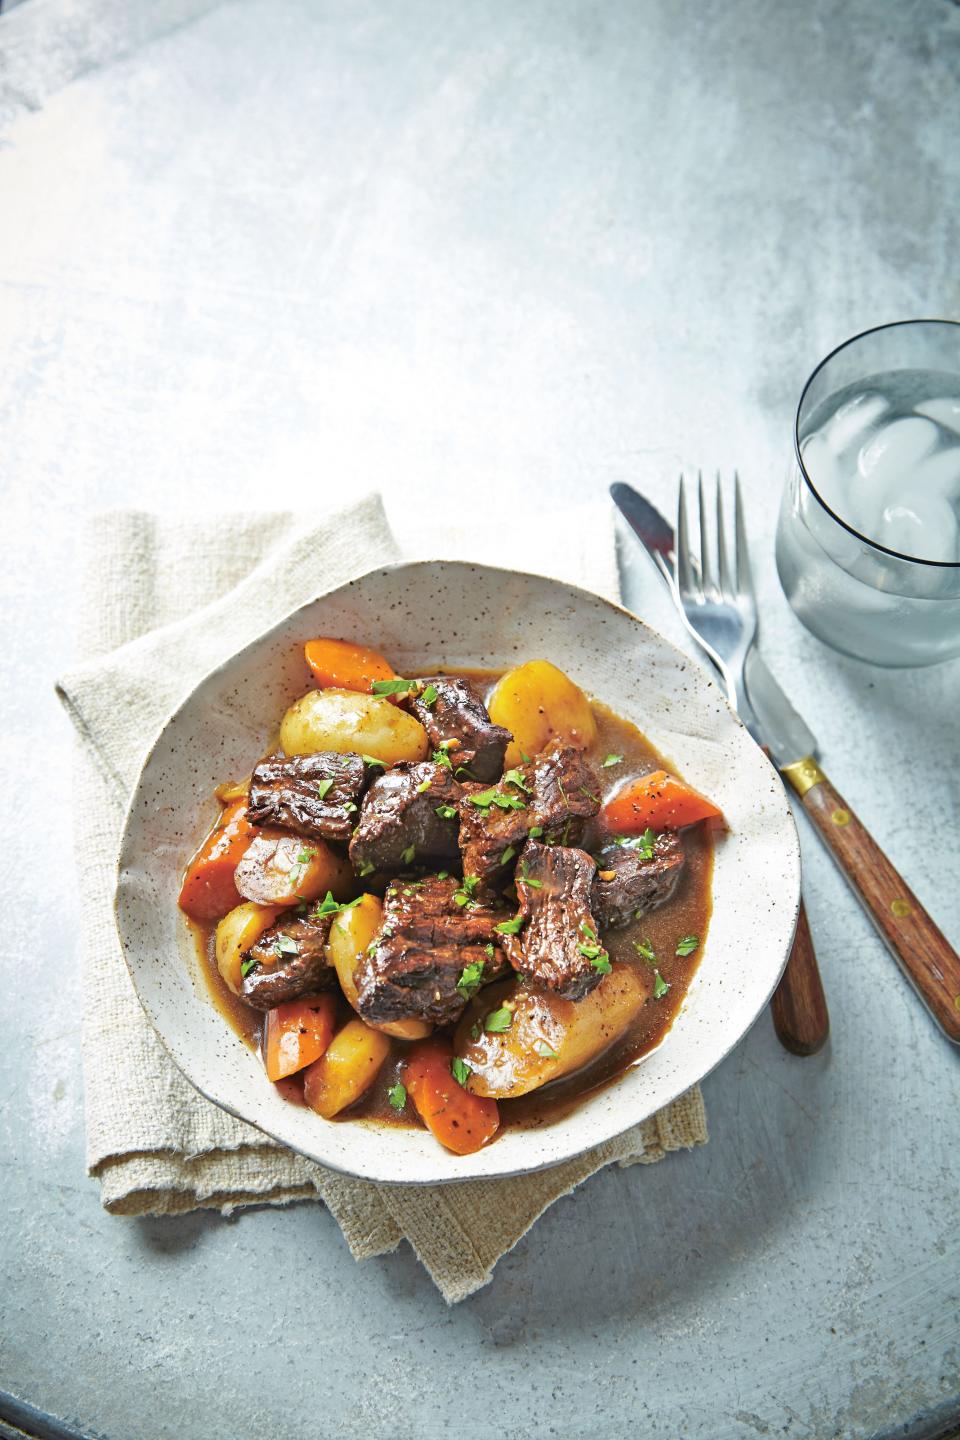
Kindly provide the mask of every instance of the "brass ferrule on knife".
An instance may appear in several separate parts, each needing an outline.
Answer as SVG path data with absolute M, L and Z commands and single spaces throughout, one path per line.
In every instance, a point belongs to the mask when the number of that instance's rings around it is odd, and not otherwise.
M 803 797 L 812 787 L 825 780 L 825 774 L 811 755 L 800 760 L 784 765 L 781 769 L 781 773 L 790 783 L 799 797 Z

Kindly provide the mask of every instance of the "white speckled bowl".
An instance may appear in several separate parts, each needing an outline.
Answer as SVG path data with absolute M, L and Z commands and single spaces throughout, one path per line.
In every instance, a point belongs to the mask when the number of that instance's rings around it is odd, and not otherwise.
M 702 671 L 639 619 L 593 594 L 547 579 L 470 564 L 438 561 L 396 565 L 369 574 L 300 609 L 208 675 L 166 724 L 145 763 L 131 803 L 121 847 L 116 907 L 121 944 L 143 1007 L 178 1067 L 206 1097 L 314 1160 L 344 1172 L 376 1181 L 427 1183 L 519 1173 L 565 1160 L 651 1115 L 705 1076 L 747 1032 L 778 982 L 793 934 L 801 885 L 798 841 L 785 793 L 773 769 Z M 682 1010 L 662 1045 L 612 1085 L 584 1101 L 575 1112 L 539 1130 L 509 1130 L 488 1149 L 466 1158 L 446 1153 L 426 1131 L 326 1120 L 289 1103 L 266 1081 L 260 1060 L 240 1041 L 211 1002 L 176 898 L 183 866 L 215 814 L 212 791 L 223 779 L 247 773 L 270 741 L 286 706 L 306 689 L 301 645 L 319 633 L 371 643 L 388 654 L 400 674 L 424 673 L 437 666 L 505 667 L 528 658 L 549 657 L 595 696 L 634 722 L 689 781 L 722 805 L 730 830 L 716 845 L 713 915 L 701 963 Z

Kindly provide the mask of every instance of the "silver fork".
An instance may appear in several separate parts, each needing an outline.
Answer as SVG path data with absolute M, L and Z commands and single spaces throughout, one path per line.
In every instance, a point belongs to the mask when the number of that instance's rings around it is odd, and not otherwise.
M 755 734 L 757 725 L 744 680 L 744 663 L 757 635 L 757 611 L 747 545 L 739 476 L 734 471 L 734 523 L 733 548 L 735 563 L 731 565 L 724 513 L 722 481 L 718 471 L 715 488 L 715 554 L 710 542 L 708 510 L 702 473 L 698 473 L 699 531 L 699 554 L 692 548 L 687 513 L 684 476 L 680 477 L 677 518 L 675 567 L 672 575 L 665 561 L 657 557 L 664 573 L 674 591 L 690 634 L 719 670 L 729 702 L 749 730 Z

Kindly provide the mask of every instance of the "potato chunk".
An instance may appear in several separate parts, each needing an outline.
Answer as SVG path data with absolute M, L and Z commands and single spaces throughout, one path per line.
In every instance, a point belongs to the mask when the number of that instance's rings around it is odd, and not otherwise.
M 358 1011 L 358 994 L 354 979 L 354 970 L 359 960 L 380 930 L 382 922 L 382 904 L 378 897 L 369 893 L 363 895 L 355 905 L 338 913 L 332 922 L 326 949 L 326 957 L 336 970 L 341 989 L 350 1006 Z M 431 1033 L 432 1027 L 424 1021 L 413 1019 L 388 1022 L 371 1027 L 402 1039 L 411 1040 L 423 1038 Z
M 420 722 L 385 698 L 346 690 L 328 689 L 310 691 L 288 709 L 282 722 L 280 734 L 281 746 L 288 755 L 304 754 L 327 751 L 368 755 L 390 767 L 401 760 L 416 761 L 425 758 L 429 749 L 428 737 Z
M 470 1003 L 456 1030 L 454 1051 L 472 1070 L 466 1087 L 477 1095 L 505 1100 L 523 1095 L 590 1063 L 621 1037 L 642 1008 L 648 993 L 644 980 L 633 966 L 618 962 L 589 995 L 576 1003 L 547 992 L 527 990 L 514 979 L 487 987 Z
M 509 671 L 496 683 L 487 707 L 491 720 L 509 730 L 514 738 L 507 750 L 504 763 L 508 769 L 521 763 L 522 753 L 532 756 L 538 753 L 554 738 L 581 749 L 587 749 L 596 740 L 597 726 L 591 707 L 583 691 L 566 675 L 548 660 L 533 660 Z
M 215 945 L 216 960 L 220 975 L 234 994 L 240 995 L 242 987 L 241 965 L 245 954 L 261 937 L 272 924 L 279 912 L 279 907 L 266 906 L 250 902 L 244 902 L 230 911 L 221 919 L 216 928 Z
M 304 1096 L 308 1105 L 324 1118 L 329 1119 L 358 1100 L 374 1080 L 390 1049 L 390 1039 L 357 1019 L 349 1021 L 336 1035 L 323 1056 L 304 1071 Z
M 245 898 L 261 905 L 283 906 L 316 899 L 328 890 L 341 900 L 349 895 L 353 885 L 353 872 L 347 860 L 322 841 L 273 832 L 263 832 L 251 843 L 236 868 L 234 877 L 237 890 Z

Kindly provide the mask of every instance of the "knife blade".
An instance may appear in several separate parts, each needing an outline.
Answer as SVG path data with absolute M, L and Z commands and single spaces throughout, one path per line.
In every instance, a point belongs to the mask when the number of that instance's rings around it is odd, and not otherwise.
M 813 758 L 818 748 L 816 737 L 788 699 L 754 645 L 747 657 L 744 677 L 748 696 L 758 723 L 757 741 L 768 748 L 778 769 Z M 661 556 L 672 575 L 675 559 L 675 541 L 673 528 L 652 503 L 627 483 L 618 482 L 610 486 L 610 493 L 616 505 L 639 539 L 665 581 L 667 577 L 656 557 Z

